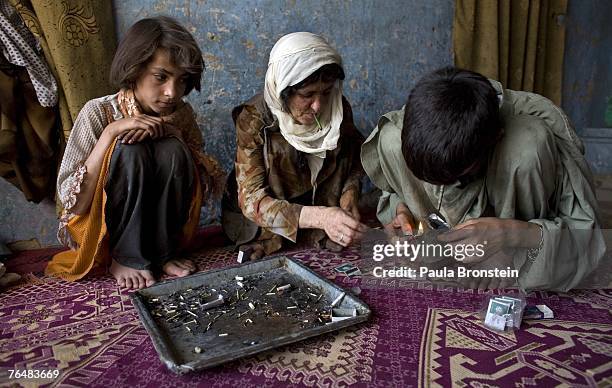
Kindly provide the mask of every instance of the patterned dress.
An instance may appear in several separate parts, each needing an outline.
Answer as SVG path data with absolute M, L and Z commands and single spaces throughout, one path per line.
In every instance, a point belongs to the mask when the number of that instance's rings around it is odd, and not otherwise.
M 342 194 L 350 189 L 360 190 L 360 180 L 364 173 L 359 160 L 360 147 L 364 139 L 353 123 L 351 108 L 347 100 L 343 99 L 343 121 L 340 128 L 340 137 L 337 148 L 327 153 L 322 166 L 313 183 L 307 156 L 290 145 L 282 136 L 278 124 L 268 109 L 261 94 L 232 110 L 237 133 L 237 148 L 235 172 L 229 177 L 223 204 L 223 227 L 229 237 L 238 245 L 252 241 L 256 239 L 262 243 L 267 255 L 281 248 L 283 238 L 295 243 L 300 240 L 308 244 L 320 245 L 325 236 L 324 231 L 319 229 L 298 231 L 299 218 L 302 206 L 338 206 Z

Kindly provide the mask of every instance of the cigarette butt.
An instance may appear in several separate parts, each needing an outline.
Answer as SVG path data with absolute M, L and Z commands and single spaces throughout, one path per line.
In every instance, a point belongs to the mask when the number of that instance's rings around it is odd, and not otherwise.
M 228 333 L 222 333 L 217 336 L 222 337 L 228 336 Z
M 224 299 L 223 295 L 219 294 L 216 300 L 211 301 L 206 303 L 201 306 L 201 309 L 204 310 L 212 308 L 217 307 L 224 304 Z
M 248 303 L 250 309 L 253 310 L 255 309 L 255 305 L 251 302 Z
M 240 281 L 244 280 L 244 277 L 240 276 L 237 276 L 236 275 L 235 280 Z
M 332 302 L 331 306 L 332 308 L 339 304 L 346 294 L 347 293 L 343 292 Z

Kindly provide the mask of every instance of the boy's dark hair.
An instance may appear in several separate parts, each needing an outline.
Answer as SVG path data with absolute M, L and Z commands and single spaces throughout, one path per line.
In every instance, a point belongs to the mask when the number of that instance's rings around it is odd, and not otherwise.
M 311 74 L 305 79 L 294 85 L 286 87 L 280 94 L 281 98 L 286 110 L 289 97 L 291 97 L 296 91 L 313 83 L 320 81 L 325 83 L 337 80 L 344 80 L 345 74 L 341 66 L 335 63 L 334 63 L 324 65 Z
M 151 61 L 156 50 L 162 48 L 167 50 L 173 63 L 182 69 L 188 74 L 186 86 L 185 95 L 189 94 L 192 89 L 200 90 L 200 83 L 201 75 L 204 70 L 204 64 L 201 51 L 192 35 L 174 19 L 164 16 L 141 19 L 130 27 L 119 44 L 112 63 L 110 73 L 110 81 L 115 87 L 124 88 L 133 88 L 138 78 L 147 65 Z
M 435 71 L 422 78 L 412 90 L 406 104 L 401 137 L 403 155 L 408 167 L 417 178 L 435 184 L 452 184 L 458 180 L 465 183 L 481 175 L 488 162 L 488 158 L 501 133 L 498 102 L 496 91 L 485 77 L 477 73 L 452 67 L 447 67 Z

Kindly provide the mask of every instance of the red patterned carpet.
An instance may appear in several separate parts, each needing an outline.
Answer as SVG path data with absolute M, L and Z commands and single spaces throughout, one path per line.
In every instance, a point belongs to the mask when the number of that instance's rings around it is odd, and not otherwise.
M 555 313 L 557 319 L 527 323 L 516 333 L 497 333 L 483 327 L 475 314 L 482 302 L 483 294 L 470 290 L 445 289 L 416 281 L 347 278 L 334 272 L 333 267 L 346 262 L 360 263 L 359 251 L 351 250 L 338 254 L 323 250 L 300 250 L 287 252 L 287 256 L 300 260 L 324 276 L 344 286 L 360 285 L 362 292 L 360 297 L 373 311 L 373 318 L 367 323 L 187 376 L 177 377 L 162 365 L 145 330 L 140 324 L 127 293 L 120 290 L 110 275 L 98 274 L 78 283 L 69 283 L 43 276 L 42 271 L 53 250 L 29 251 L 15 256 L 7 264 L 10 270 L 25 274 L 24 281 L 0 294 L 0 376 L 3 386 L 113 387 L 308 386 L 446 386 L 475 387 L 612 386 L 612 290 L 575 291 L 568 294 L 536 293 L 529 296 L 529 301 L 546 303 Z M 202 271 L 235 263 L 235 254 L 224 248 L 200 249 L 193 257 Z M 59 377 L 49 380 L 8 379 L 8 369 L 58 369 Z

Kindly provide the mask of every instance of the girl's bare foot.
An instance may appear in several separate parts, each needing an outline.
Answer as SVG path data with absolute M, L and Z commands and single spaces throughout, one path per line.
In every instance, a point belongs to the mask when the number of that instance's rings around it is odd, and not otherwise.
M 156 282 L 150 270 L 137 270 L 120 264 L 113 259 L 110 269 L 110 273 L 114 276 L 121 288 L 134 289 L 140 289 L 151 286 Z
M 163 267 L 163 272 L 168 275 L 173 276 L 181 277 L 186 276 L 194 272 L 195 272 L 196 268 L 195 264 L 191 260 L 185 259 L 174 259 L 166 262 Z

